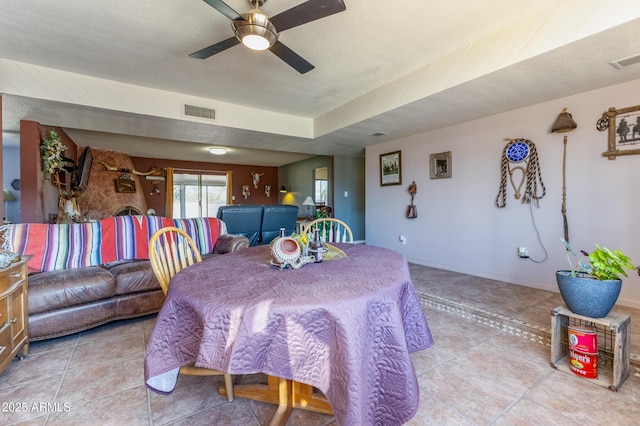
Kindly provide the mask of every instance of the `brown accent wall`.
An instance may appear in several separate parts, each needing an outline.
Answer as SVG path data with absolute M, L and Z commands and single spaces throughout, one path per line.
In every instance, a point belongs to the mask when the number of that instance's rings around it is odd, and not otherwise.
M 57 215 L 58 207 L 58 198 L 59 192 L 51 176 L 45 177 L 43 174 L 40 153 L 40 142 L 47 137 L 50 130 L 54 130 L 60 135 L 62 143 L 68 147 L 62 155 L 76 162 L 77 156 L 77 146 L 66 134 L 61 128 L 40 124 L 34 121 L 22 120 L 20 124 L 20 171 L 21 187 L 20 210 L 20 222 L 27 223 L 39 223 L 48 222 L 50 215 Z M 62 172 L 59 176 L 64 185 L 66 177 Z
M 235 197 L 234 204 L 279 204 L 278 167 L 251 166 L 222 163 L 180 161 L 168 159 L 161 159 L 138 157 L 132 157 L 132 161 L 136 170 L 143 172 L 149 171 L 154 167 L 164 170 L 168 167 L 193 170 L 232 171 L 232 193 Z M 147 207 L 155 210 L 157 215 L 164 215 L 165 209 L 166 181 L 159 181 L 160 195 L 150 195 L 152 188 L 152 182 L 141 176 L 140 184 L 147 202 Z M 252 180 L 252 171 L 261 174 L 258 189 L 254 188 Z M 250 198 L 244 199 L 242 195 L 242 185 L 250 185 Z M 269 198 L 265 193 L 265 185 L 271 185 L 271 193 Z
M 149 208 L 153 208 L 157 215 L 165 215 L 166 181 L 159 181 L 160 195 L 151 195 L 152 183 L 143 176 L 135 177 L 136 193 L 116 193 L 114 179 L 118 178 L 119 172 L 108 171 L 96 161 L 101 160 L 112 166 L 120 168 L 130 168 L 142 172 L 150 171 L 153 167 L 163 169 L 167 167 L 196 170 L 232 171 L 232 193 L 235 197 L 234 204 L 277 204 L 279 200 L 278 167 L 249 166 L 219 163 L 179 161 L 168 159 L 133 157 L 113 151 L 93 149 L 94 159 L 89 180 L 89 186 L 80 199 L 79 206 L 82 213 L 92 220 L 110 215 L 116 210 L 125 206 L 133 206 L 144 212 Z M 43 175 L 39 149 L 41 141 L 47 136 L 50 129 L 54 129 L 61 136 L 61 140 L 68 148 L 63 155 L 75 162 L 84 148 L 71 140 L 61 128 L 43 125 L 34 121 L 22 120 L 20 124 L 20 177 L 21 181 L 20 222 L 42 223 L 50 221 L 50 216 L 58 213 L 59 191 L 51 178 Z M 261 174 L 258 190 L 254 188 L 252 181 L 252 171 Z M 242 185 L 249 185 L 251 195 L 247 200 L 242 197 Z M 271 197 L 265 196 L 265 185 L 271 185 Z M 61 178 L 66 178 L 62 173 Z

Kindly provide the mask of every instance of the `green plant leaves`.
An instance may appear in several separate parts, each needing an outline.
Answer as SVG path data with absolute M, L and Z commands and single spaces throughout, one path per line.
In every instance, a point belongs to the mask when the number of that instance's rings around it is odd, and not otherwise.
M 566 250 L 567 258 L 571 267 L 572 276 L 576 276 L 578 272 L 578 268 L 599 280 L 619 280 L 623 276 L 628 277 L 624 269 L 634 270 L 638 269 L 633 264 L 630 258 L 618 250 L 613 251 L 605 247 L 604 248 L 595 243 L 596 249 L 588 255 L 590 261 L 590 265 L 583 263 L 581 258 L 577 263 L 576 267 L 574 267 L 569 254 L 576 255 L 569 243 L 563 238 L 560 239 L 564 243 Z M 583 254 L 587 255 L 583 250 Z
M 592 273 L 598 280 L 608 280 L 621 279 L 621 276 L 628 276 L 624 269 L 636 270 L 636 267 L 631 263 L 631 259 L 619 250 L 613 251 L 605 247 L 604 248 L 596 244 L 596 250 L 589 254 L 589 258 L 592 266 Z

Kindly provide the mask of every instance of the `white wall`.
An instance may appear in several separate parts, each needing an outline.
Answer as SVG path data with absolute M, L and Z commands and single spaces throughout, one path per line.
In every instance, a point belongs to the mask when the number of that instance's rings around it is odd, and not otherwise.
M 16 179 L 20 179 L 20 165 L 19 146 L 17 145 L 17 141 L 12 140 L 7 142 L 11 144 L 10 146 L 3 146 L 3 162 L 2 166 L 3 184 L 3 190 L 8 190 L 13 194 L 17 201 L 4 203 L 5 212 L 5 216 L 9 221 L 14 223 L 20 221 L 20 202 L 21 194 L 20 190 L 15 190 L 10 184 Z M 4 141 L 7 141 L 6 136 Z
M 620 249 L 640 265 L 640 155 L 621 156 L 612 161 L 600 155 L 607 149 L 607 132 L 596 131 L 595 123 L 609 107 L 623 108 L 640 104 L 640 79 L 633 82 L 614 86 L 369 147 L 366 151 L 366 243 L 400 251 L 411 262 L 557 292 L 555 270 L 569 268 L 562 243 L 563 229 L 561 209 L 562 197 L 562 162 L 563 134 L 550 134 L 550 127 L 565 106 L 578 124 L 578 128 L 567 134 L 567 212 L 570 240 L 574 249 L 592 251 L 595 243 L 614 249 Z M 546 194 L 537 207 L 515 200 L 513 187 L 508 183 L 506 208 L 496 208 L 495 201 L 500 182 L 500 163 L 502 152 L 507 142 L 504 138 L 527 138 L 537 147 Z M 381 187 L 379 183 L 379 155 L 401 149 L 402 157 L 402 185 Z M 429 179 L 429 154 L 452 151 L 452 179 Z M 634 273 L 625 279 L 618 303 L 640 309 L 640 277 Z M 408 186 L 414 179 L 419 187 L 414 201 L 418 210 L 418 219 L 405 219 L 405 210 L 410 201 Z M 531 259 L 542 261 L 548 251 L 548 260 L 538 263 L 516 257 L 517 246 L 527 246 Z M 531 211 L 540 235 L 540 245 L 532 220 Z M 406 245 L 399 244 L 399 234 L 407 237 Z

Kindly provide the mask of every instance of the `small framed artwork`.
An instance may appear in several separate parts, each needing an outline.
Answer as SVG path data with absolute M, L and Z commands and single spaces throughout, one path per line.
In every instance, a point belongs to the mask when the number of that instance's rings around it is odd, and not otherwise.
M 401 150 L 380 155 L 380 186 L 395 185 L 399 185 L 402 183 L 401 174 Z
M 116 192 L 119 193 L 134 193 L 136 192 L 135 181 L 131 179 L 127 179 L 117 178 L 116 180 L 115 178 L 116 188 Z
M 608 129 L 608 142 L 607 151 L 602 154 L 612 160 L 621 155 L 629 155 L 640 154 L 640 150 L 636 147 L 640 142 L 640 105 L 619 109 L 611 107 L 608 111 L 603 113 L 602 118 L 598 121 L 596 126 L 598 130 L 603 130 Z
M 452 174 L 452 155 L 450 150 L 446 152 L 438 153 L 430 155 L 430 179 L 451 178 Z

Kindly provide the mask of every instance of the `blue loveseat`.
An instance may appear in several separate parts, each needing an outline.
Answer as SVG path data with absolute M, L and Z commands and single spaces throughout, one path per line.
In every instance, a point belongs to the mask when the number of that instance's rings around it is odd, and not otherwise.
M 267 244 L 279 235 L 280 228 L 284 228 L 287 236 L 295 232 L 298 213 L 298 206 L 280 204 L 270 205 L 253 205 L 230 205 L 218 207 L 217 218 L 223 221 L 226 225 L 229 234 L 246 236 L 249 240 L 251 246 L 263 244 Z

